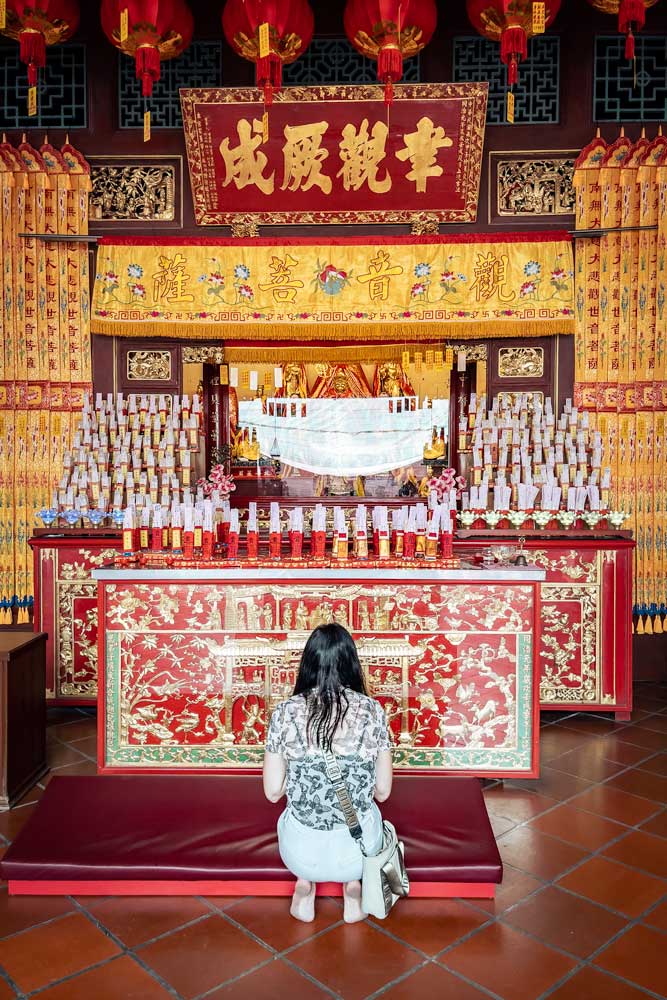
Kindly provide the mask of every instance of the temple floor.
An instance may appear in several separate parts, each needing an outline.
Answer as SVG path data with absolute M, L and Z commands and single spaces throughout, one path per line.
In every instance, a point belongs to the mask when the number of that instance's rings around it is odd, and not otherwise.
M 339 901 L 320 899 L 315 923 L 306 926 L 288 918 L 285 899 L 129 898 L 9 898 L 3 885 L 0 897 L 0 1000 L 37 995 L 45 1000 L 153 1000 L 237 997 L 246 1000 L 386 997 L 391 1000 L 433 996 L 443 1000 L 539 1000 L 637 1000 L 667 996 L 667 700 L 667 684 L 643 683 L 635 685 L 635 709 L 629 724 L 591 714 L 543 713 L 541 735 L 542 778 L 489 784 L 484 793 L 506 870 L 496 901 L 408 900 L 400 902 L 386 921 L 345 926 Z M 95 775 L 96 719 L 91 709 L 52 709 L 49 713 L 48 748 L 51 774 Z M 13 810 L 0 814 L 0 850 L 4 850 L 29 817 L 49 777 Z

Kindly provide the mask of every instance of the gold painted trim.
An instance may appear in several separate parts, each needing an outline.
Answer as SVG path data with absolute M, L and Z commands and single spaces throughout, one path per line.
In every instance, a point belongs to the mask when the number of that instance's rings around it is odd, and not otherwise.
M 530 156 L 537 159 L 550 156 L 566 155 L 575 158 L 579 155 L 580 150 L 570 150 L 558 149 L 554 150 L 489 150 L 487 164 L 487 221 L 489 225 L 507 226 L 507 220 L 513 216 L 495 216 L 494 222 L 491 209 L 491 192 L 496 189 L 492 184 L 493 175 L 491 166 L 494 158 L 509 156 Z M 535 220 L 556 219 L 565 220 L 574 216 L 575 212 L 560 216 L 533 216 Z M 515 216 L 527 221 L 532 216 Z
M 97 165 L 103 165 L 111 161 L 126 162 L 128 166 L 135 162 L 142 161 L 153 162 L 157 165 L 164 163 L 168 165 L 177 164 L 179 171 L 179 196 L 178 201 L 179 217 L 171 221 L 150 220 L 146 223 L 136 220 L 123 219 L 119 220 L 91 220 L 92 228 L 104 228 L 108 225 L 132 226 L 141 227 L 147 225 L 155 226 L 161 229 L 177 229 L 182 230 L 184 225 L 184 188 L 185 184 L 184 155 L 179 153 L 172 154 L 119 154 L 109 155 L 89 154 L 86 158 L 89 163 Z

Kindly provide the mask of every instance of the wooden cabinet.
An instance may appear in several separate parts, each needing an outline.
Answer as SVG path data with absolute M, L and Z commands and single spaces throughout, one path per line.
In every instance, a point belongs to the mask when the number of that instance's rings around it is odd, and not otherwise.
M 12 630 L 0 631 L 0 809 L 7 809 L 20 799 L 46 771 L 46 730 L 45 663 L 46 634 Z

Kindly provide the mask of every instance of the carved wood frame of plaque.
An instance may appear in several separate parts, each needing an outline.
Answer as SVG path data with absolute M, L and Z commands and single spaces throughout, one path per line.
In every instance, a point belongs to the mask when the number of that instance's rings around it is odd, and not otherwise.
M 116 155 L 94 155 L 87 156 L 90 165 L 93 183 L 89 224 L 91 232 L 102 230 L 108 233 L 110 227 L 122 226 L 125 231 L 143 231 L 149 225 L 152 229 L 169 230 L 181 230 L 183 226 L 183 156 L 178 154 L 170 155 L 144 155 L 138 154 Z M 107 215 L 95 216 L 95 193 L 96 172 L 105 167 L 141 171 L 151 167 L 168 171 L 172 178 L 173 191 L 166 195 L 171 204 L 171 211 L 165 214 L 171 217 L 161 218 L 152 214 L 142 218 L 132 214 L 123 215 L 121 210 L 116 209 Z M 131 175 L 119 178 L 119 185 L 131 183 Z
M 535 162 L 572 160 L 573 165 L 578 152 L 574 150 L 554 150 L 497 150 L 488 152 L 487 175 L 488 221 L 490 225 L 507 226 L 509 219 L 519 219 L 527 223 L 533 221 L 542 227 L 545 223 L 557 223 L 565 228 L 574 221 L 574 202 L 571 212 L 555 211 L 551 212 L 523 210 L 507 211 L 500 206 L 499 171 L 500 164 L 507 161 L 528 161 Z

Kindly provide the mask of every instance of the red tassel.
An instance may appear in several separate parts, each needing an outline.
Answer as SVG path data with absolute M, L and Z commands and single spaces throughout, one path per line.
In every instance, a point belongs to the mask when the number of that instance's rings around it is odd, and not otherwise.
M 271 51 L 268 56 L 258 58 L 256 64 L 256 78 L 257 86 L 265 91 L 265 102 L 270 104 L 272 100 L 272 94 L 273 90 L 280 90 L 282 83 L 282 62 L 279 55 Z M 270 98 L 267 102 L 267 83 L 271 92 Z
M 142 97 L 151 97 L 154 83 L 160 79 L 160 62 L 159 51 L 153 46 L 142 46 L 136 50 L 135 58 L 136 76 L 142 82 Z
M 397 82 L 402 78 L 403 72 L 403 57 L 399 48 L 391 46 L 381 48 L 378 53 L 378 62 L 377 69 L 378 79 L 382 82 Z
M 634 26 L 635 30 L 640 30 L 644 27 L 645 21 L 645 5 L 643 0 L 621 0 L 618 16 L 618 22 L 619 32 L 626 33 Z
M 385 105 L 390 106 L 393 102 L 393 84 L 390 78 L 385 82 L 384 93 L 384 101 Z
M 270 81 L 266 80 L 264 83 L 263 94 L 264 92 L 264 103 L 265 107 L 271 106 L 273 102 L 273 87 Z
M 525 30 L 518 26 L 513 26 L 504 29 L 501 35 L 501 59 L 506 65 L 513 55 L 520 61 L 527 58 L 527 38 Z
M 635 56 L 635 41 L 634 36 L 631 29 L 626 36 L 625 51 L 625 58 L 630 61 L 634 60 Z
M 27 77 L 28 75 L 28 83 L 29 87 L 37 86 L 38 80 L 38 70 L 34 63 L 30 63 L 28 66 Z
M 512 55 L 509 62 L 508 67 L 508 86 L 512 86 L 517 84 L 518 80 L 518 66 L 516 57 Z
M 20 60 L 29 65 L 29 74 L 31 65 L 35 75 L 35 83 L 30 83 L 35 86 L 37 69 L 45 67 L 46 58 L 46 45 L 44 36 L 40 31 L 21 31 L 19 36 L 20 50 Z

